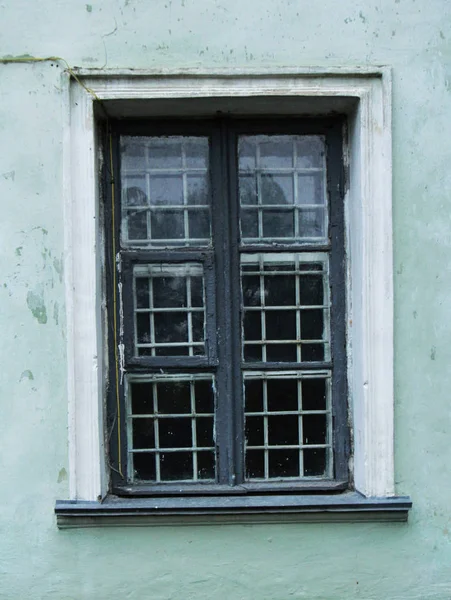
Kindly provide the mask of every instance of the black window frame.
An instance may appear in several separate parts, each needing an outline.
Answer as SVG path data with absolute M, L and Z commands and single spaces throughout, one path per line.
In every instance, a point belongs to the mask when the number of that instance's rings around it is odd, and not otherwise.
M 352 485 L 349 471 L 350 439 L 348 419 L 346 347 L 346 313 L 344 199 L 344 175 L 343 160 L 345 116 L 303 118 L 283 117 L 235 118 L 220 116 L 206 119 L 180 119 L 110 120 L 104 145 L 103 210 L 105 249 L 105 280 L 108 350 L 107 419 L 107 442 L 112 492 L 118 495 L 156 496 L 163 495 L 200 495 L 333 492 L 349 489 Z M 210 154 L 213 246 L 181 249 L 120 249 L 120 135 L 146 136 L 205 135 L 210 136 Z M 125 411 L 126 373 L 149 374 L 176 371 L 180 373 L 215 372 L 216 386 L 220 399 L 216 414 L 218 483 L 185 483 L 129 484 L 127 477 L 127 428 Z M 329 252 L 331 307 L 331 361 L 318 363 L 242 363 L 240 333 L 240 253 L 284 252 Z M 330 369 L 332 373 L 332 418 L 334 479 L 288 481 L 244 482 L 244 411 L 241 373 L 243 369 L 264 371 Z M 329 206 L 329 245 L 307 244 L 240 245 L 237 151 L 237 137 L 243 135 L 324 135 L 326 140 L 327 187 Z M 133 333 L 132 320 L 131 284 L 133 265 L 143 262 L 184 262 L 189 260 L 204 263 L 206 296 L 208 351 L 205 357 L 165 357 L 135 358 L 130 351 Z M 120 327 L 125 331 L 123 339 L 117 338 Z

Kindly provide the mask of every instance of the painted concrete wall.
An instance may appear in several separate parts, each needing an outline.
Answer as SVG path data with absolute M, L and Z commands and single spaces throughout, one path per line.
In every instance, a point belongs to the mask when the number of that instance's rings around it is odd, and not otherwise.
M 451 3 L 447 0 L 369 0 L 359 5 L 349 1 L 261 0 L 89 0 L 4 1 L 0 1 L 0 56 L 63 56 L 71 66 L 97 67 L 286 66 L 392 65 L 394 78 L 394 184 L 396 471 L 397 493 L 411 495 L 415 505 L 408 524 L 320 524 L 110 529 L 57 531 L 53 510 L 55 498 L 68 498 L 68 483 L 65 318 L 63 275 L 62 154 L 64 124 L 61 64 L 0 64 L 0 354 L 0 469 L 2 485 L 0 504 L 0 598 L 108 599 L 250 599 L 269 600 L 305 599 L 448 600 L 451 596 L 451 221 Z

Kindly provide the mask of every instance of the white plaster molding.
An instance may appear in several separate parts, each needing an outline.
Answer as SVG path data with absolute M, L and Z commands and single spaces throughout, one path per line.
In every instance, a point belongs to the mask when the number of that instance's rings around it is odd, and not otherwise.
M 349 112 L 349 148 L 350 168 L 349 189 L 346 194 L 348 274 L 348 323 L 347 328 L 349 361 L 348 376 L 354 438 L 354 480 L 356 489 L 367 496 L 389 496 L 394 494 L 393 431 L 393 315 L 391 127 L 391 76 L 388 68 L 371 67 L 350 69 L 287 69 L 260 71 L 246 69 L 238 70 L 136 71 L 123 69 L 119 71 L 79 70 L 77 75 L 106 105 L 112 100 L 124 101 L 184 98 L 229 98 L 260 96 L 310 99 L 313 107 L 316 98 L 325 99 L 332 111 L 336 97 L 353 98 L 358 105 Z M 66 237 L 69 386 L 69 438 L 71 498 L 93 500 L 106 492 L 103 441 L 103 379 L 104 375 L 101 316 L 100 255 L 93 97 L 74 81 L 71 85 L 70 110 L 71 114 L 69 150 L 70 185 L 66 195 Z

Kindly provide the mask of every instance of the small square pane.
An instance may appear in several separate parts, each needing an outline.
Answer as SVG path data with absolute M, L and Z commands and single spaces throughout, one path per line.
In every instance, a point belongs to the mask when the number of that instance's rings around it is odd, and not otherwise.
M 193 480 L 193 461 L 192 452 L 183 451 L 185 452 L 162 452 L 160 455 L 160 476 L 162 481 L 168 481 Z
M 279 275 L 277 276 L 265 276 L 264 280 L 265 288 L 265 302 L 266 306 L 296 306 L 295 283 L 295 275 Z
M 260 140 L 259 146 L 260 154 L 260 168 L 289 168 L 293 166 L 293 147 L 292 136 L 259 136 Z
M 183 342 L 188 342 L 188 323 L 187 314 L 183 312 L 172 312 L 164 313 L 154 313 L 155 337 L 155 342 L 159 344 Z
M 267 382 L 267 395 L 268 411 L 298 411 L 298 379 L 276 378 L 270 378 Z
M 136 318 L 137 342 L 143 344 L 151 342 L 150 327 L 150 317 L 149 313 L 137 313 Z
M 298 417 L 295 415 L 277 415 L 268 417 L 268 439 L 269 445 L 299 445 L 299 428 Z
M 239 178 L 240 205 L 257 205 L 257 181 L 255 175 L 253 174 L 250 175 L 246 174 L 245 175 L 241 174 Z
M 152 239 L 157 240 L 172 240 L 183 239 L 185 236 L 183 214 L 183 210 L 158 210 L 151 213 L 151 223 Z
M 213 447 L 214 443 L 213 436 L 213 417 L 196 417 L 196 447 L 202 448 Z
M 137 480 L 148 481 L 155 481 L 156 477 L 155 456 L 153 453 L 134 453 L 133 456 L 133 479 Z
M 271 450 L 269 453 L 269 478 L 276 478 L 299 477 L 299 451 L 292 449 L 285 449 L 283 450 Z
M 124 177 L 123 180 L 124 183 L 122 191 L 122 202 L 125 207 L 145 207 L 149 205 L 146 181 L 145 177 Z
M 159 448 L 177 448 L 192 447 L 192 435 L 191 418 L 181 417 L 183 418 L 159 418 L 158 421 L 159 443 Z
M 245 409 L 246 413 L 259 412 L 263 411 L 263 381 L 258 379 L 245 379 Z
M 128 240 L 138 240 L 136 241 L 145 240 L 148 238 L 147 219 L 147 211 L 141 210 L 130 210 L 125 213 L 125 217 L 126 223 Z
M 256 137 L 250 137 L 240 136 L 238 144 L 239 170 L 254 170 L 256 166 Z
M 310 310 L 304 310 L 300 311 L 301 317 L 301 339 L 306 340 L 322 340 L 324 333 L 324 325 L 323 310 L 319 309 L 312 309 Z
M 153 308 L 183 307 L 187 307 L 187 301 L 186 278 L 184 277 L 156 276 L 152 278 L 153 298 Z
M 268 344 L 266 347 L 266 362 L 297 362 L 297 344 Z
M 324 476 L 326 469 L 326 449 L 322 448 L 316 448 L 308 450 L 306 448 L 303 452 L 304 472 L 304 476 L 308 477 L 317 476 Z
M 309 274 L 300 276 L 300 304 L 305 306 L 312 305 L 323 305 L 323 279 L 322 275 Z
M 292 175 L 266 174 L 261 176 L 261 203 L 264 205 L 293 205 L 294 196 L 293 181 Z
M 296 146 L 296 167 L 301 168 L 325 168 L 325 141 L 323 136 L 317 136 L 312 135 L 308 136 L 301 136 L 297 137 Z
M 252 275 L 242 275 L 242 288 L 243 300 L 244 306 L 260 306 L 261 304 L 260 277 Z
M 325 212 L 323 208 L 309 210 L 305 209 L 299 211 L 299 227 L 300 237 L 311 238 L 325 238 L 325 229 L 326 225 L 325 220 Z
M 326 415 L 320 414 L 303 415 L 303 443 L 307 445 L 310 444 L 325 444 L 327 440 L 326 439 L 327 424 Z
M 183 205 L 183 180 L 181 175 L 152 175 L 150 178 L 150 204 L 160 206 Z
M 187 175 L 187 204 L 192 205 L 209 205 L 209 188 L 207 174 Z
M 199 276 L 194 276 L 192 275 L 190 279 L 191 287 L 191 307 L 204 307 L 204 297 L 203 278 Z
M 162 138 L 147 138 L 149 141 L 148 153 L 149 157 L 148 164 L 151 169 L 157 169 L 182 168 L 182 138 L 174 137 Z
M 315 410 L 326 410 L 326 379 L 314 378 L 309 378 L 302 381 L 302 408 L 304 411 Z
M 303 343 L 301 352 L 302 356 L 302 361 L 309 362 L 323 361 L 325 353 L 324 352 L 324 344 Z
M 121 162 L 121 168 L 123 172 L 144 170 L 146 168 L 147 158 L 145 138 L 126 136 L 121 136 L 120 140 Z
M 195 388 L 195 405 L 197 413 L 214 413 L 214 403 L 213 382 L 210 380 L 196 380 L 194 384 Z
M 264 446 L 264 417 L 260 416 L 247 416 L 245 422 L 245 437 L 247 446 Z
M 198 451 L 197 454 L 197 458 L 198 478 L 204 480 L 210 479 L 213 480 L 215 479 L 215 453 L 212 451 Z
M 136 301 L 136 308 L 149 308 L 149 282 L 148 278 L 141 277 L 136 279 L 135 283 Z
M 150 414 L 154 412 L 153 397 L 153 385 L 149 382 L 142 383 L 132 382 L 130 385 L 131 389 L 132 407 L 132 414 Z
M 266 339 L 271 340 L 291 340 L 296 341 L 296 311 L 292 310 L 271 310 L 269 311 L 265 311 L 266 333 Z
M 154 419 L 138 418 L 133 420 L 132 430 L 133 438 L 133 449 L 152 449 L 155 447 L 154 426 Z
M 246 478 L 249 479 L 260 479 L 265 477 L 264 458 L 264 450 L 246 450 Z
M 189 210 L 188 212 L 189 238 L 194 239 L 199 239 L 204 240 L 210 238 L 210 214 L 208 209 L 203 209 L 199 210 Z
M 262 216 L 263 220 L 263 238 L 294 238 L 294 210 L 287 210 L 265 209 Z
M 179 414 L 191 412 L 190 389 L 190 381 L 164 381 L 156 383 L 157 395 L 157 409 L 160 414 Z
M 323 173 L 318 174 L 300 175 L 298 177 L 298 183 L 297 204 L 313 204 L 324 205 L 326 201 L 324 190 Z
M 240 214 L 241 214 L 240 220 L 241 236 L 243 238 L 259 238 L 258 209 L 242 209 Z
M 245 311 L 243 321 L 244 339 L 247 341 L 258 340 L 262 340 L 261 315 L 260 311 Z
M 209 149 L 208 138 L 200 138 L 189 138 L 189 140 L 184 142 L 184 146 L 186 158 L 186 167 L 192 169 L 205 169 L 208 167 Z
M 249 362 L 258 361 L 262 361 L 262 348 L 260 345 L 248 344 L 244 344 L 244 360 Z

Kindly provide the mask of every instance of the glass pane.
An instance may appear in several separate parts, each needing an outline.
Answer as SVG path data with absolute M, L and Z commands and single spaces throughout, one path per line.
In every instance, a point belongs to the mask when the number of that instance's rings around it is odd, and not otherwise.
M 206 137 L 173 136 L 165 137 L 142 137 L 122 136 L 121 141 L 122 222 L 122 244 L 126 246 L 151 246 L 162 247 L 209 244 L 211 236 L 210 228 L 209 141 Z M 203 212 L 197 212 L 196 206 L 205 206 Z M 131 211 L 129 207 L 140 207 L 140 211 Z
M 172 376 L 154 376 L 146 382 L 130 381 L 131 399 L 131 413 L 127 415 L 128 439 L 133 440 L 128 450 L 133 466 L 129 478 L 156 482 L 186 480 L 195 481 L 215 478 L 214 409 L 214 389 L 212 377 L 207 375 L 174 375 Z
M 329 311 L 327 267 L 328 253 L 266 253 L 262 254 L 241 254 L 241 270 L 243 357 L 245 361 L 284 362 L 321 361 L 329 357 L 330 350 L 329 337 Z
M 332 472 L 332 440 L 330 405 L 325 401 L 330 387 L 330 371 L 323 371 L 313 375 L 305 370 L 292 373 L 283 372 L 245 373 L 245 456 L 247 480 L 258 479 L 262 480 L 299 478 L 324 475 Z M 314 413 L 304 412 L 308 409 L 316 411 Z M 300 395 L 301 389 L 303 394 L 302 401 Z
M 134 302 L 136 335 L 135 352 L 137 356 L 197 356 L 205 353 L 205 313 L 203 267 L 197 263 L 186 263 L 182 264 L 163 264 L 135 265 L 134 270 L 135 284 L 134 288 L 135 296 Z
M 327 204 L 326 181 L 325 142 L 323 136 L 269 135 L 240 136 L 238 141 L 240 216 L 241 235 L 245 243 L 267 243 L 273 241 L 290 244 L 305 240 L 310 242 L 327 243 Z M 255 210 L 251 211 L 249 206 L 255 206 Z M 323 208 L 312 209 L 316 206 Z

